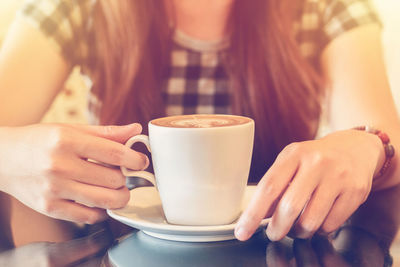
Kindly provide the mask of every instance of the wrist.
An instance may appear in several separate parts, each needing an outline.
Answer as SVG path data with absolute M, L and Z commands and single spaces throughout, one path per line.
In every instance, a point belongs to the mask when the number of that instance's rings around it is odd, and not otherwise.
M 360 126 L 352 128 L 359 131 L 363 131 L 371 135 L 371 139 L 373 136 L 374 141 L 377 146 L 377 150 L 379 151 L 379 154 L 374 174 L 374 179 L 378 179 L 382 177 L 387 171 L 391 165 L 391 161 L 394 156 L 395 152 L 394 148 L 390 142 L 390 139 L 388 135 L 380 130 L 367 126 Z

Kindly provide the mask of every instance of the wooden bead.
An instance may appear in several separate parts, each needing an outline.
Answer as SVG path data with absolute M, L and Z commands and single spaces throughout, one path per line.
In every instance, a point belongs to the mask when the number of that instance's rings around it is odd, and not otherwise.
M 395 153 L 395 149 L 394 149 L 393 145 L 389 144 L 385 146 L 385 153 L 386 157 L 392 158 L 393 157 Z
M 383 165 L 377 175 L 374 177 L 375 179 L 381 177 L 387 170 L 390 166 L 391 164 L 391 160 L 395 153 L 395 150 L 392 144 L 390 144 L 390 140 L 389 136 L 385 133 L 379 130 L 369 126 L 359 126 L 354 128 L 355 130 L 359 130 L 367 132 L 373 134 L 377 135 L 380 139 L 384 147 L 385 155 L 385 161 Z
M 381 131 L 378 135 L 378 136 L 384 144 L 388 144 L 390 141 L 390 139 L 386 133 L 382 132 Z

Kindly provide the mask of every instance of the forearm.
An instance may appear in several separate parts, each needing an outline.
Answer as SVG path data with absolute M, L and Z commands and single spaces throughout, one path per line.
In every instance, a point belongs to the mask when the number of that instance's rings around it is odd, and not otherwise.
M 388 134 L 397 153 L 392 159 L 390 168 L 378 179 L 374 179 L 373 190 L 388 188 L 400 183 L 399 155 L 400 151 L 400 122 L 391 93 L 384 65 L 381 42 L 381 32 L 378 26 L 371 24 L 353 30 L 337 38 L 328 45 L 324 50 L 321 57 L 321 64 L 328 89 L 328 110 L 330 126 L 333 131 L 349 129 L 358 126 L 371 126 Z M 385 153 L 381 142 L 379 157 L 376 162 L 375 175 L 379 173 L 385 161 Z M 366 153 L 368 153 L 368 143 L 365 143 Z
M 0 49 L 0 126 L 16 126 L 37 123 L 51 104 L 56 95 L 60 91 L 72 68 L 72 64 L 65 59 L 53 46 L 47 37 L 22 20 L 16 20 L 10 28 L 9 33 L 6 37 Z

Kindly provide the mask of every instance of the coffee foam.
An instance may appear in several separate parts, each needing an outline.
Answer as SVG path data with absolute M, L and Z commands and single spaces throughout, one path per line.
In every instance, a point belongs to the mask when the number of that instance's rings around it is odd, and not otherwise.
M 154 120 L 151 123 L 155 125 L 168 127 L 181 128 L 208 128 L 230 126 L 244 124 L 251 121 L 250 119 L 243 117 L 238 116 L 220 115 L 184 115 L 180 116 L 175 116 L 162 118 Z

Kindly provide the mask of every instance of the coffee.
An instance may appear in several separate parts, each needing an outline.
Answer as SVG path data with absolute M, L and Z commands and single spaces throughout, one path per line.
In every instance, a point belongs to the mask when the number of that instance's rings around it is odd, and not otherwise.
M 222 127 L 239 125 L 248 123 L 252 120 L 246 117 L 227 115 L 182 115 L 178 116 L 174 116 L 156 119 L 150 123 L 158 126 L 178 128 L 205 128 Z

